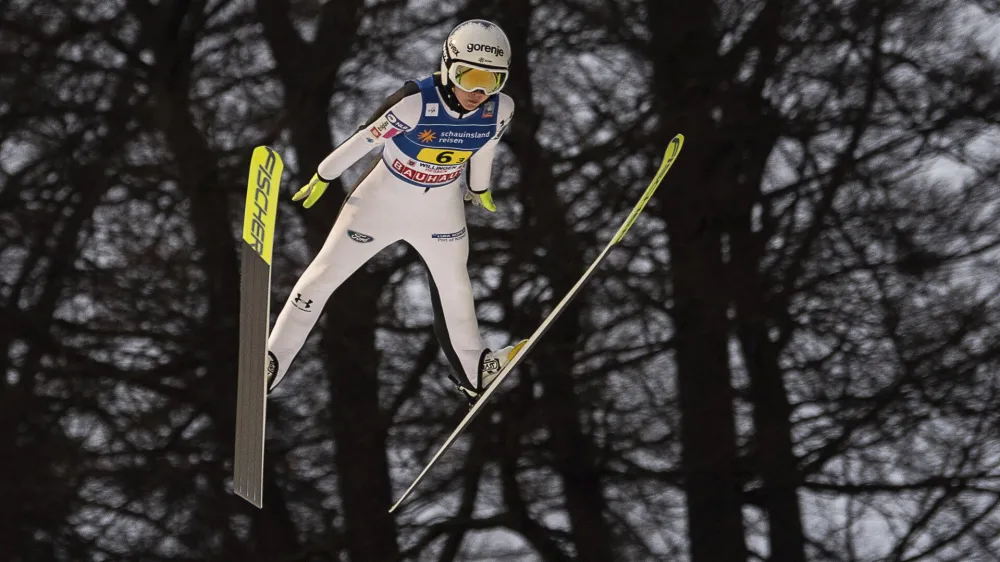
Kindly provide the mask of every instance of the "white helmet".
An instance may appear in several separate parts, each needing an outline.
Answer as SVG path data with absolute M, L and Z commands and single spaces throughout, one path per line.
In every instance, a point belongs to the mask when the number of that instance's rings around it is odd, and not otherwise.
M 441 64 L 441 77 L 443 85 L 449 85 L 449 80 L 459 87 L 471 91 L 478 89 L 488 94 L 493 94 L 500 90 L 506 81 L 510 60 L 511 50 L 509 41 L 500 27 L 486 20 L 477 19 L 463 22 L 453 29 L 444 43 Z M 478 84 L 473 88 L 466 87 L 458 77 L 462 68 L 472 68 L 494 73 L 496 77 L 496 86 L 485 87 Z

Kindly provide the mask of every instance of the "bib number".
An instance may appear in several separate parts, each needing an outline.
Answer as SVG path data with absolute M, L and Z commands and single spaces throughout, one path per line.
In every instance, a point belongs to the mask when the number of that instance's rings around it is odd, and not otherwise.
M 417 159 L 423 162 L 431 163 L 439 165 L 455 165 L 463 163 L 473 154 L 471 151 L 444 149 L 428 148 L 423 148 L 417 155 Z

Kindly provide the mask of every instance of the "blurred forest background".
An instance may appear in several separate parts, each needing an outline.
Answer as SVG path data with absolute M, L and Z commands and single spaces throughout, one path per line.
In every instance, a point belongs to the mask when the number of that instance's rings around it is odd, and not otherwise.
M 0 350 L 0 561 L 411 561 L 972 562 L 1000 560 L 1000 183 L 1000 5 L 994 0 L 330 0 L 1 0 L 0 10 Z M 606 243 L 648 183 L 674 133 L 687 135 L 684 151 L 645 213 L 588 286 L 398 515 L 386 510 L 465 412 L 435 338 L 423 266 L 406 247 L 392 247 L 342 287 L 269 407 L 265 502 L 261 511 L 231 493 L 238 322 L 238 243 L 249 159 L 254 145 L 273 145 L 286 159 L 272 299 L 276 310 L 323 241 L 360 163 L 309 212 L 289 200 L 323 158 L 398 86 L 437 69 L 441 43 L 452 25 L 478 16 L 503 26 L 514 46 L 510 93 L 518 107 L 494 169 L 497 214 L 470 207 L 471 266 L 485 338 L 493 346 L 530 334 Z

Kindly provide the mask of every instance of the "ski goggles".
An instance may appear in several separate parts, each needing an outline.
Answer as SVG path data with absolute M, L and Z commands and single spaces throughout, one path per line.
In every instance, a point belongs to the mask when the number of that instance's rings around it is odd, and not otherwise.
M 456 61 L 451 64 L 449 71 L 449 78 L 456 86 L 465 91 L 470 92 L 481 91 L 489 95 L 495 94 L 503 88 L 509 73 L 505 70 L 487 69 Z

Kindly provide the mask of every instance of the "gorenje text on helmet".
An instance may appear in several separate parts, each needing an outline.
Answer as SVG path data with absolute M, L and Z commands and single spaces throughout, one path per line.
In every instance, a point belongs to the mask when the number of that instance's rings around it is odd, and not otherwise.
M 481 51 L 492 54 L 498 57 L 502 57 L 504 53 L 503 49 L 497 46 L 492 45 L 480 44 L 469 43 L 467 46 L 467 51 L 472 52 Z

